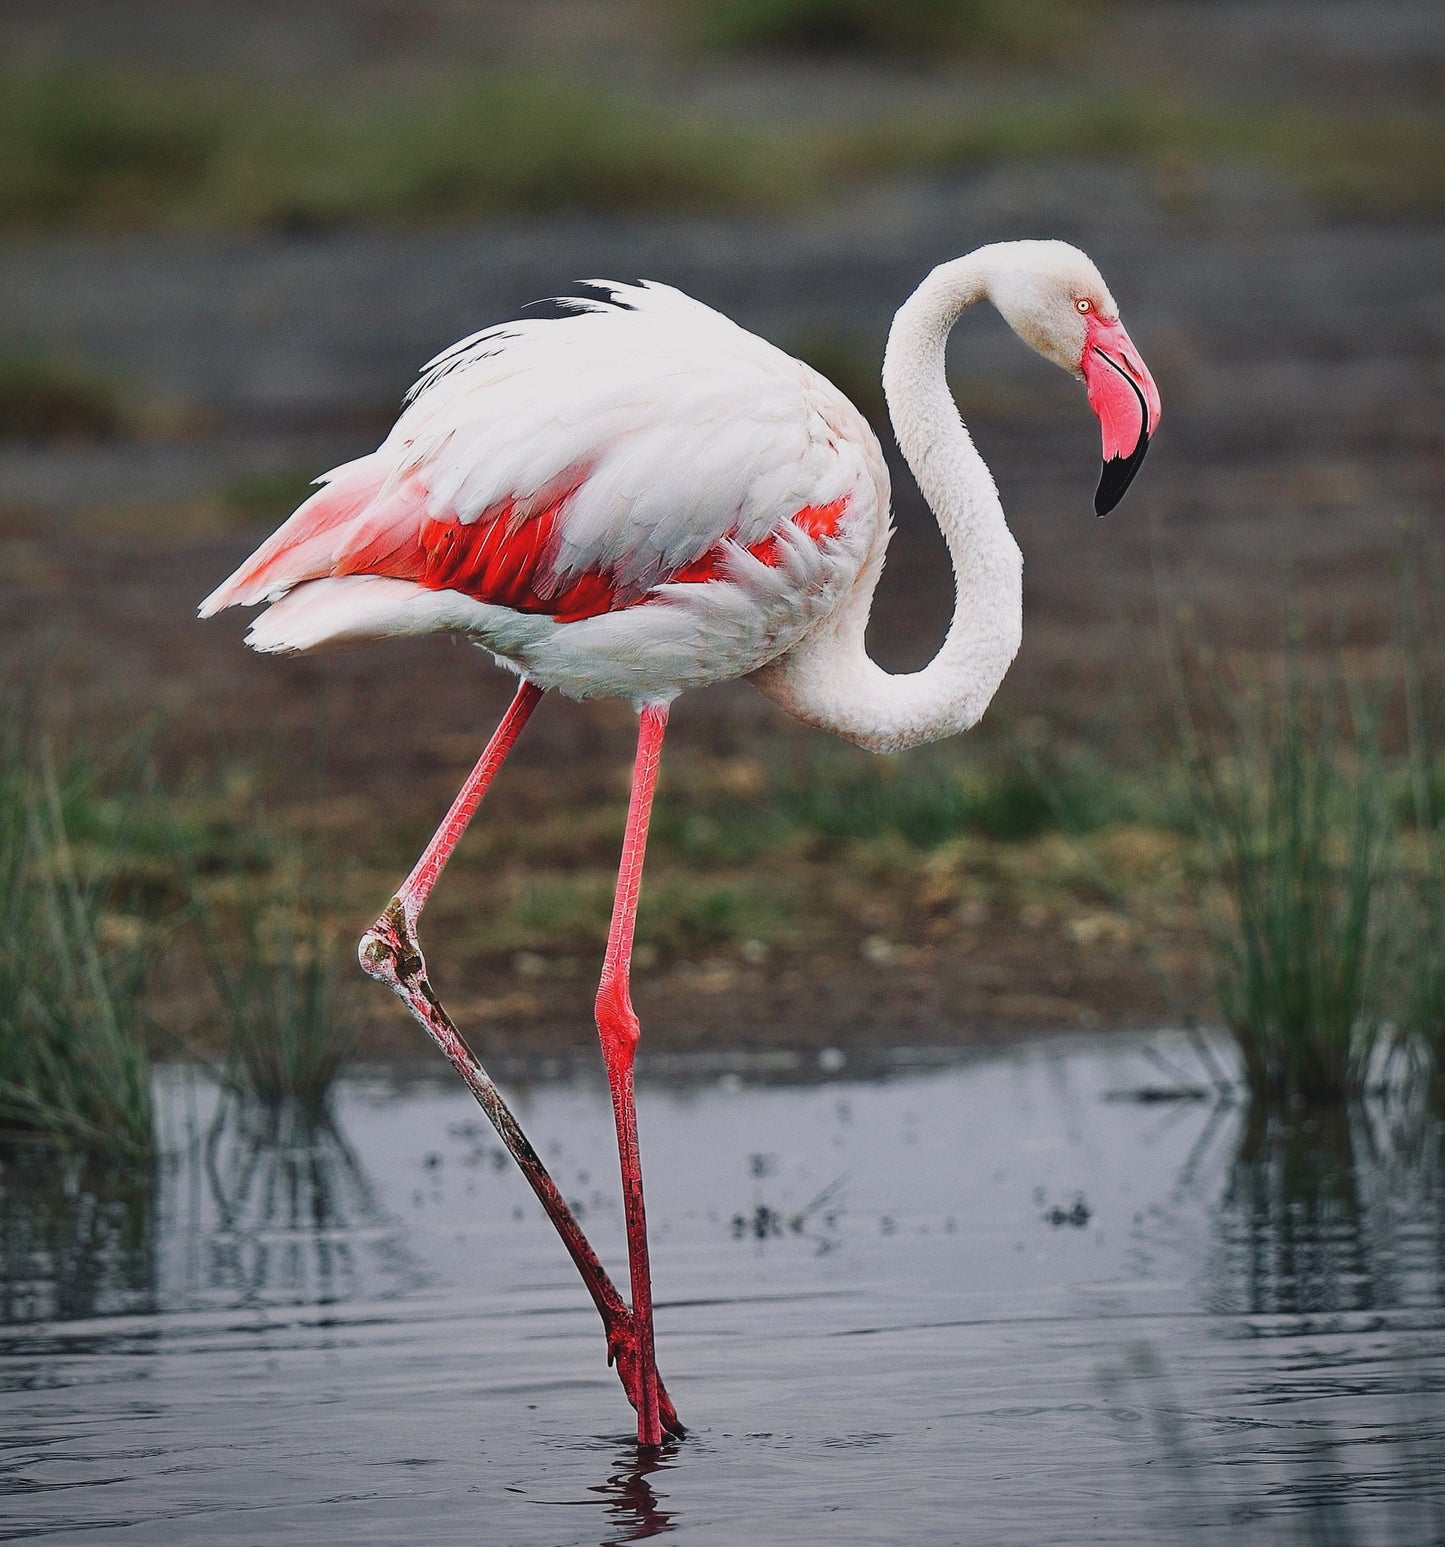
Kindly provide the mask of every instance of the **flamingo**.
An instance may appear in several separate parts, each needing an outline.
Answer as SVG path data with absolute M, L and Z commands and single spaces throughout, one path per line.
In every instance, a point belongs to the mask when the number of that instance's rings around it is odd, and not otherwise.
M 1094 507 L 1103 516 L 1133 481 L 1160 418 L 1160 397 L 1097 268 L 1080 250 L 1056 240 L 991 244 L 934 269 L 897 313 L 887 341 L 882 380 L 898 444 L 939 523 L 956 577 L 956 603 L 944 643 L 923 670 L 890 676 L 867 656 L 863 638 L 891 530 L 889 481 L 880 444 L 859 410 L 822 375 L 703 304 L 662 283 L 587 282 L 584 295 L 469 336 L 430 361 L 381 447 L 324 475 L 317 491 L 199 607 L 202 618 L 232 605 L 267 604 L 246 635 L 255 650 L 279 653 L 449 629 L 468 637 L 520 679 L 513 702 L 430 843 L 358 948 L 364 970 L 396 992 L 472 1089 L 554 1222 L 595 1303 L 644 1448 L 684 1431 L 658 1372 L 633 1073 L 640 1030 L 629 992 L 630 959 L 649 819 L 670 703 L 685 689 L 744 676 L 789 714 L 875 752 L 896 751 L 967 730 L 982 717 L 1022 639 L 1022 562 L 990 474 L 960 418 L 945 379 L 945 340 L 965 309 L 987 298 L 1026 344 L 1082 380 L 1102 430 L 1104 464 Z M 416 935 L 420 913 L 448 858 L 540 698 L 550 689 L 572 698 L 623 697 L 640 721 L 626 827 L 595 1015 L 614 1110 L 625 1211 L 632 1304 L 624 1302 L 515 1119 L 433 991 Z

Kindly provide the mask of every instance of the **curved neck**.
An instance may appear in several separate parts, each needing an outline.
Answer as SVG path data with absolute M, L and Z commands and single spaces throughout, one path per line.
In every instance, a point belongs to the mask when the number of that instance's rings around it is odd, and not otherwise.
M 831 616 L 790 651 L 757 674 L 758 685 L 793 715 L 875 751 L 892 751 L 953 735 L 977 724 L 1019 648 L 1022 622 L 1022 557 L 1007 527 L 995 484 L 961 420 L 947 384 L 945 354 L 948 334 L 963 310 L 989 293 L 988 249 L 936 268 L 898 312 L 890 332 L 883 367 L 883 383 L 898 444 L 940 526 L 955 574 L 955 606 L 946 638 L 932 661 L 919 672 L 892 676 L 867 657 L 863 637 L 881 569 L 881 551 L 860 575 L 851 593 Z

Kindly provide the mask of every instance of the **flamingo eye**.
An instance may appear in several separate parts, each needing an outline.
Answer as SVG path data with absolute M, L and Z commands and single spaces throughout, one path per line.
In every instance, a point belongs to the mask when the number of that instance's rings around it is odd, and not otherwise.
M 1079 298 L 1074 303 L 1078 312 L 1085 314 L 1092 312 L 1094 308 L 1092 301 L 1087 298 Z

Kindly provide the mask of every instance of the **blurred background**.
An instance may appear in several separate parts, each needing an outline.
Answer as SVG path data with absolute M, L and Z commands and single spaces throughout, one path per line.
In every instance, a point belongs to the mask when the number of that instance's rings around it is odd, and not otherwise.
M 1092 517 L 1098 430 L 1075 383 L 1023 349 L 994 316 L 969 316 L 953 343 L 954 391 L 997 478 L 1026 558 L 1026 642 L 984 727 L 969 740 L 901 761 L 857 758 L 785 720 L 744 685 L 694 695 L 677 706 L 639 946 L 639 1007 L 653 1046 L 955 1042 L 1042 1029 L 1218 1020 L 1221 988 L 1184 711 L 1213 724 L 1299 668 L 1340 674 L 1343 765 L 1365 767 L 1356 689 L 1379 694 L 1388 830 L 1428 830 L 1443 790 L 1422 687 L 1439 659 L 1429 613 L 1440 573 L 1445 18 L 1415 0 L 890 0 L 187 0 L 4 0 L 0 10 L 0 640 L 14 712 L 9 783 L 21 847 L 43 831 L 72 858 L 117 1015 L 141 1016 L 153 1046 L 214 1049 L 257 1032 L 251 989 L 264 982 L 293 1041 L 321 1011 L 363 1050 L 416 1049 L 414 1029 L 349 966 L 350 943 L 391 893 L 490 731 L 509 689 L 481 654 L 446 638 L 299 660 L 256 659 L 241 647 L 242 618 L 196 623 L 195 603 L 302 498 L 313 476 L 376 445 L 421 363 L 451 341 L 588 276 L 649 277 L 678 285 L 818 365 L 887 430 L 876 376 L 890 315 L 930 266 L 994 239 L 1061 236 L 1096 258 L 1163 393 L 1165 425 L 1126 503 L 1105 523 Z M 462 1025 L 502 1053 L 585 1045 L 631 758 L 627 707 L 546 703 L 428 913 L 425 937 L 437 980 Z M 952 592 L 941 544 L 904 468 L 895 464 L 897 525 L 872 646 L 891 668 L 921 664 L 940 640 Z
M 1441 508 L 1445 311 L 1445 6 L 1405 0 L 0 0 L 0 1357 L 18 1404 L 0 1471 L 15 1530 L 249 1541 L 417 1535 L 535 1541 L 641 1540 L 686 1521 L 710 1540 L 861 1540 L 953 1540 L 967 1519 L 999 1541 L 1445 1541 L 1445 539 Z M 1164 424 L 1121 508 L 1097 522 L 1098 430 L 1081 390 L 980 309 L 956 330 L 950 378 L 1025 552 L 1024 646 L 979 729 L 901 758 L 868 758 L 790 721 L 743 683 L 682 698 L 664 759 L 635 956 L 643 1118 L 664 1366 L 700 1447 L 639 1457 L 584 1299 L 521 1177 L 398 1003 L 359 974 L 354 943 L 404 876 L 502 712 L 511 684 L 479 651 L 445 637 L 291 660 L 251 655 L 237 614 L 199 624 L 195 606 L 328 470 L 378 443 L 422 363 L 453 341 L 594 275 L 669 281 L 813 362 L 872 416 L 893 462 L 897 528 L 869 643 L 896 670 L 930 657 L 952 605 L 944 547 L 889 439 L 877 376 L 890 316 L 932 265 L 1001 238 L 1066 238 L 1097 260 L 1164 395 Z M 436 988 L 517 1109 L 605 1261 L 624 1260 L 612 1131 L 591 1018 L 634 747 L 628 706 L 544 701 L 429 905 L 421 931 Z

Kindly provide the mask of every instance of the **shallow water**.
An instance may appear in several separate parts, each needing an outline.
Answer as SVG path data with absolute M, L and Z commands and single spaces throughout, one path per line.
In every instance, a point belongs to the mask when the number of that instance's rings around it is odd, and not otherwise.
M 215 1093 L 180 1070 L 161 1081 L 174 1157 L 143 1182 L 12 1161 L 2 1178 L 0 1537 L 72 1543 L 340 1543 L 605 1544 L 669 1535 L 687 1543 L 1439 1542 L 1445 1539 L 1445 1208 L 1439 1127 L 1389 1108 L 1270 1124 L 1214 1102 L 1119 1099 L 1162 1080 L 1156 1056 L 1199 1067 L 1185 1044 L 1159 1037 L 1098 1047 L 1047 1044 L 977 1061 L 869 1071 L 798 1065 L 750 1075 L 671 1065 L 640 1089 L 662 1367 L 691 1436 L 640 1467 L 621 1388 L 604 1363 L 598 1320 L 530 1193 L 462 1088 L 441 1074 L 365 1074 L 342 1084 L 336 1132 L 309 1146 L 232 1121 L 207 1140 Z M 609 1107 L 601 1084 L 573 1076 L 512 1088 L 521 1119 L 620 1281 L 625 1275 Z

